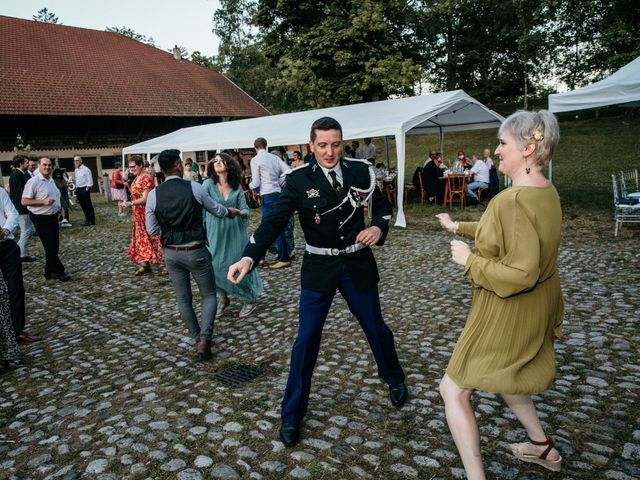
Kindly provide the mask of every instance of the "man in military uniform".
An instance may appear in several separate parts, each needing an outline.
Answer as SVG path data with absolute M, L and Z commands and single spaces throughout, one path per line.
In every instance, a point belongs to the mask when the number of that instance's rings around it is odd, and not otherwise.
M 281 408 L 282 424 L 279 434 L 283 443 L 289 447 L 298 444 L 300 424 L 307 410 L 312 375 L 319 350 L 323 326 L 337 288 L 364 331 L 377 363 L 379 376 L 389 385 L 391 403 L 398 408 L 408 397 L 404 374 L 397 357 L 392 333 L 382 319 L 377 286 L 379 277 L 371 246 L 384 244 L 392 209 L 376 185 L 374 176 L 368 161 L 342 159 L 342 129 L 337 121 L 327 116 L 315 121 L 311 128 L 311 148 L 316 160 L 291 171 L 287 176 L 286 186 L 268 216 L 251 238 L 245 249 L 243 258 L 229 268 L 228 279 L 237 284 L 254 268 L 264 253 L 284 228 L 293 212 L 297 210 L 307 244 L 301 271 L 301 291 L 299 307 L 299 330 L 292 352 L 289 376 Z M 364 206 L 369 206 L 371 226 L 365 227 Z

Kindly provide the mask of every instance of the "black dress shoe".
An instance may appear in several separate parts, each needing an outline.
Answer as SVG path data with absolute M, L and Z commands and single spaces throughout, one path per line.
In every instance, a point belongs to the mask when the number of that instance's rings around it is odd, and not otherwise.
M 86 222 L 82 223 L 82 226 L 91 226 L 96 224 L 91 222 L 85 221 Z
M 300 426 L 301 425 L 287 422 L 283 422 L 279 431 L 279 437 L 283 444 L 287 447 L 292 447 L 298 444 L 300 439 Z
M 59 274 L 58 280 L 65 282 L 71 280 L 71 277 L 68 273 L 64 272 L 60 275 Z
M 21 258 L 21 262 L 25 263 L 32 262 L 38 261 L 36 260 L 38 259 L 32 256 L 24 256 L 22 257 Z
M 50 280 L 57 280 L 61 277 L 57 274 L 53 273 L 49 274 L 45 274 L 45 279 Z
M 408 390 L 405 384 L 403 382 L 402 384 L 391 386 L 389 386 L 389 393 L 391 402 L 395 407 L 399 407 L 404 404 L 408 397 Z

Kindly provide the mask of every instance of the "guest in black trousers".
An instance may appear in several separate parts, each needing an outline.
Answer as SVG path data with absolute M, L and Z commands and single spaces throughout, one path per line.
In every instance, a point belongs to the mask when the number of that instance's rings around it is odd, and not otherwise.
M 63 265 L 59 258 L 59 234 L 58 213 L 61 207 L 60 198 L 60 192 L 51 176 L 52 170 L 52 164 L 50 158 L 42 157 L 39 162 L 39 175 L 30 179 L 25 186 L 21 203 L 27 207 L 31 218 L 45 251 L 45 278 L 66 281 L 70 280 L 70 275 L 66 273 Z
M 88 226 L 95 225 L 95 214 L 91 199 L 91 190 L 93 186 L 93 180 L 91 170 L 83 164 L 82 156 L 75 156 L 74 159 L 75 166 L 74 175 L 74 179 L 76 188 L 75 192 L 85 217 L 85 221 L 82 226 Z

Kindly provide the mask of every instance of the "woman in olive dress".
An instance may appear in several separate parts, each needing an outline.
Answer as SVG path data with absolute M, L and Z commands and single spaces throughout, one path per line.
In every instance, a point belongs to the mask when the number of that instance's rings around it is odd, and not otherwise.
M 437 215 L 442 227 L 449 232 L 475 241 L 476 253 L 463 241 L 451 240 L 452 262 L 464 267 L 464 275 L 472 282 L 473 300 L 466 324 L 459 338 L 440 386 L 448 424 L 470 480 L 485 480 L 485 476 L 480 447 L 480 437 L 471 401 L 474 390 L 478 389 L 502 395 L 506 402 L 528 433 L 529 442 L 510 445 L 513 455 L 522 461 L 535 463 L 554 471 L 560 470 L 562 460 L 551 439 L 544 432 L 531 397 L 548 389 L 555 377 L 554 339 L 560 337 L 564 308 L 557 265 L 562 215 L 558 192 L 542 173 L 542 167 L 548 162 L 559 139 L 558 121 L 547 111 L 533 112 L 519 111 L 507 118 L 499 130 L 499 145 L 496 150 L 500 171 L 512 179 L 512 187 L 504 190 L 491 201 L 479 222 L 454 222 L 447 213 Z

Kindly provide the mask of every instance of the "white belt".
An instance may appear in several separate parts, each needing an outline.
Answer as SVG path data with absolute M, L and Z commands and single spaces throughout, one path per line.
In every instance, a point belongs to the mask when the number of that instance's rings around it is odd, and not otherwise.
M 333 248 L 325 248 L 315 247 L 308 244 L 305 246 L 305 250 L 310 253 L 318 255 L 322 255 L 337 256 L 344 253 L 353 253 L 360 250 L 364 249 L 367 245 L 360 243 L 355 243 L 357 244 L 350 245 L 343 249 Z

